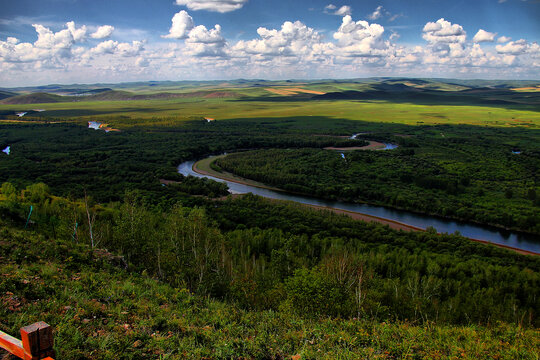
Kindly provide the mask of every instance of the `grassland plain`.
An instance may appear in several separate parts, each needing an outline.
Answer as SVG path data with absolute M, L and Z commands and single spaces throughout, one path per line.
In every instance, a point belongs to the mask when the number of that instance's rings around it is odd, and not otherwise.
M 430 99 L 393 102 L 378 100 L 312 100 L 313 94 L 307 94 L 297 91 L 287 95 L 272 94 L 265 83 L 242 86 L 222 84 L 185 85 L 179 88 L 163 85 L 155 88 L 134 85 L 125 89 L 136 95 L 158 95 L 163 92 L 185 94 L 186 98 L 116 101 L 107 101 L 106 93 L 97 94 L 99 101 L 89 101 L 84 97 L 76 98 L 77 101 L 37 104 L 0 105 L 0 111 L 25 111 L 37 108 L 47 110 L 37 115 L 41 117 L 61 118 L 70 121 L 96 119 L 105 119 L 114 126 L 153 125 L 164 125 L 175 126 L 184 121 L 208 116 L 220 120 L 247 118 L 279 117 L 286 118 L 301 116 L 356 120 L 414 125 L 463 124 L 486 126 L 539 128 L 540 124 L 539 107 L 533 103 L 527 104 L 527 96 L 513 104 L 472 106 L 467 97 L 448 103 L 449 97 L 443 94 L 461 94 L 459 90 L 470 89 L 456 84 L 434 83 L 418 83 L 404 82 L 409 86 L 394 82 L 375 83 L 335 82 L 303 83 L 276 82 L 270 88 L 279 92 L 288 89 L 300 89 L 313 93 L 337 93 L 345 91 L 356 91 L 389 90 L 385 94 L 397 94 L 402 87 L 407 94 L 419 95 L 414 90 L 436 88 L 437 100 Z M 512 95 L 520 92 L 508 91 L 492 94 L 488 92 L 482 95 L 484 99 L 515 100 Z M 114 99 L 117 93 L 123 96 L 125 92 L 111 91 L 110 99 Z M 228 95 L 224 97 L 211 98 L 212 93 Z
M 168 123 L 174 125 L 180 122 L 208 116 L 221 120 L 244 118 L 315 116 L 321 116 L 330 118 L 371 121 L 390 123 L 399 123 L 413 125 L 462 124 L 485 126 L 540 128 L 540 112 L 527 110 L 509 109 L 500 107 L 400 104 L 382 101 L 323 101 L 319 102 L 305 101 L 278 102 L 266 101 L 251 101 L 220 99 L 178 99 L 172 100 L 122 101 L 83 102 L 22 105 L 1 105 L 0 110 L 21 110 L 38 107 L 46 110 L 43 115 L 49 117 L 67 118 L 73 120 L 105 119 L 115 126 L 143 125 Z

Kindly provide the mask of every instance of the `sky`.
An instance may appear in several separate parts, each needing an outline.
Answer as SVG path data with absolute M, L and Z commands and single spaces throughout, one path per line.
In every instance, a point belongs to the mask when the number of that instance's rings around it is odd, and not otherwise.
M 82 83 L 105 83 L 158 80 L 297 79 L 353 78 L 387 76 L 540 80 L 540 0 L 250 0 L 0 0 L 0 87 Z

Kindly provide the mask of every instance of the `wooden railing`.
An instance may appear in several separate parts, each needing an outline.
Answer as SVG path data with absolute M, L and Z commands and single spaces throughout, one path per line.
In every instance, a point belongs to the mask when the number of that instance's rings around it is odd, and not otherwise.
M 0 347 L 19 358 L 26 360 L 40 360 L 38 359 L 54 360 L 53 340 L 52 329 L 49 325 L 43 322 L 39 322 L 26 326 L 20 329 L 21 336 L 21 340 L 15 338 L 5 333 L 0 331 Z

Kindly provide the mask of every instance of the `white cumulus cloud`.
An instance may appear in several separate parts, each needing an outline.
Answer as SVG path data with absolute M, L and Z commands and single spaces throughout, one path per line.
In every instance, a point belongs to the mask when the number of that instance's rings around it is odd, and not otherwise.
M 95 39 L 103 39 L 109 37 L 112 33 L 114 31 L 114 27 L 109 25 L 102 25 L 104 26 L 100 26 L 94 33 L 93 32 L 90 36 Z
M 370 24 L 366 21 L 361 20 L 356 22 L 353 20 L 351 16 L 346 16 L 342 19 L 342 23 L 337 32 L 333 33 L 333 37 L 336 41 L 341 53 L 351 56 L 381 56 L 384 52 L 389 47 L 389 43 L 382 38 L 384 31 L 384 27 L 378 24 Z
M 132 57 L 136 56 L 144 49 L 144 45 L 142 41 L 134 41 L 131 43 L 119 43 L 118 41 L 108 40 L 100 43 L 90 50 L 90 54 L 97 55 L 112 54 L 116 54 L 125 57 Z
M 197 24 L 185 10 L 174 15 L 169 32 L 162 37 L 172 40 L 148 43 L 141 41 L 121 42 L 103 38 L 97 42 L 85 40 L 111 33 L 110 25 L 94 26 L 77 25 L 70 21 L 59 29 L 35 23 L 36 36 L 33 42 L 23 42 L 12 36 L 0 40 L 0 83 L 5 85 L 32 84 L 60 81 L 65 82 L 130 81 L 173 78 L 208 79 L 220 77 L 285 78 L 327 78 L 375 76 L 496 77 L 533 78 L 540 70 L 540 47 L 537 43 L 522 39 L 514 41 L 510 38 L 479 30 L 471 41 L 467 41 L 467 34 L 462 26 L 442 19 L 427 23 L 418 35 L 427 40 L 422 46 L 395 43 L 399 36 L 391 30 L 389 34 L 381 24 L 365 21 L 356 21 L 349 15 L 343 16 L 341 25 L 330 35 L 325 36 L 301 21 L 287 21 L 277 28 L 259 27 L 251 40 L 232 41 L 225 38 L 220 25 L 212 27 Z M 145 38 L 145 34 L 134 29 L 129 40 Z M 380 18 L 388 21 L 391 15 L 383 8 L 377 8 L 382 14 Z M 334 5 L 325 9 L 330 15 L 340 8 Z M 490 46 L 486 41 L 497 42 Z
M 161 36 L 164 38 L 183 39 L 187 38 L 189 33 L 194 27 L 194 23 L 193 19 L 186 11 L 182 10 L 174 15 L 172 19 L 172 25 L 169 31 L 169 34 Z
M 197 11 L 198 10 L 204 10 L 223 13 L 230 12 L 242 8 L 249 0 L 176 0 L 176 5 L 186 6 L 188 9 Z
M 337 6 L 333 4 L 330 4 L 324 7 L 324 13 L 334 15 L 340 16 L 351 15 L 352 13 L 352 9 L 349 5 L 344 5 L 339 8 L 337 8 Z
M 144 51 L 144 43 L 141 41 L 133 41 L 130 43 L 119 43 L 117 46 L 116 52 L 120 55 L 124 57 L 132 57 L 137 56 L 143 49 Z
M 72 36 L 75 42 L 76 41 L 84 41 L 86 36 L 87 30 L 86 26 L 84 25 L 79 28 L 76 28 L 75 24 L 73 21 L 66 23 L 66 25 Z
M 108 40 L 102 42 L 97 45 L 92 49 L 91 48 L 92 53 L 97 54 L 112 54 L 115 52 L 118 45 L 118 41 Z
M 40 24 L 32 24 L 37 34 L 37 40 L 33 43 L 20 43 L 19 40 L 13 37 L 9 37 L 4 41 L 0 41 L 0 61 L 16 63 L 29 62 L 41 62 L 35 66 L 59 67 L 60 59 L 67 59 L 73 56 L 72 49 L 75 43 L 84 41 L 86 36 L 86 26 L 77 28 L 73 22 L 68 22 L 65 29 L 55 32 Z
M 186 47 L 187 52 L 194 56 L 201 57 L 226 57 L 227 55 L 225 49 L 227 45 L 226 41 L 221 34 L 221 26 L 217 23 L 214 28 L 209 30 L 206 27 L 202 25 L 197 26 L 191 30 L 186 40 L 187 48 Z
M 217 23 L 213 29 L 208 29 L 203 25 L 195 26 L 193 19 L 185 10 L 176 13 L 172 19 L 172 25 L 168 34 L 161 36 L 164 38 L 185 39 L 186 43 L 185 53 L 192 56 L 201 57 L 223 57 L 227 56 L 225 49 L 227 43 L 221 33 L 221 26 Z
M 138 57 L 136 60 L 135 64 L 140 67 L 148 67 L 149 65 L 149 64 L 148 60 L 142 57 Z
M 522 39 L 520 39 L 520 40 L 508 42 L 507 44 L 503 45 L 497 45 L 496 48 L 497 52 L 502 54 L 506 54 L 517 55 L 525 53 L 528 49 L 528 44 L 526 40 Z
M 429 22 L 425 25 L 423 29 L 423 33 L 422 37 L 427 41 L 433 44 L 442 43 L 464 43 L 466 39 L 466 33 L 461 25 L 457 24 L 453 24 L 443 18 L 442 18 L 434 22 Z
M 261 38 L 248 41 L 239 41 L 234 47 L 234 51 L 250 54 L 269 56 L 288 56 L 306 54 L 310 52 L 313 45 L 319 42 L 321 37 L 318 32 L 299 21 L 292 22 L 288 21 L 282 24 L 281 30 L 273 29 L 270 30 L 263 27 L 258 28 L 257 32 Z
M 225 41 L 221 34 L 221 27 L 218 23 L 213 29 L 208 30 L 205 26 L 201 25 L 197 26 L 190 31 L 188 37 L 186 41 L 193 43 L 203 43 L 207 44 L 216 43 L 224 43 Z
M 479 30 L 475 35 L 473 38 L 473 42 L 477 43 L 482 42 L 492 42 L 494 41 L 497 34 L 495 33 L 488 32 L 482 29 L 479 29 Z
M 66 25 L 67 29 L 61 30 L 55 33 L 45 26 L 38 24 L 32 24 L 38 34 L 38 38 L 34 45 L 39 48 L 48 49 L 69 49 L 76 41 L 84 41 L 86 34 L 86 25 L 76 29 L 74 22 L 68 22 Z

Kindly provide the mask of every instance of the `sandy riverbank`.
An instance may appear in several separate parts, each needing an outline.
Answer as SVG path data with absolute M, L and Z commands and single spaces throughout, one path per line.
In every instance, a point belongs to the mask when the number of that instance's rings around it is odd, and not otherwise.
M 272 190 L 276 191 L 285 192 L 281 189 L 275 188 L 253 180 L 246 179 L 225 171 L 219 172 L 211 168 L 210 164 L 217 159 L 227 155 L 220 155 L 218 156 L 212 157 L 201 160 L 194 163 L 192 169 L 195 172 L 201 175 L 212 176 L 220 179 L 254 187 Z

